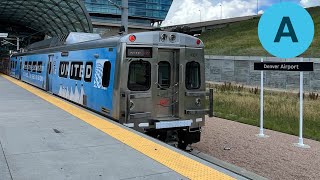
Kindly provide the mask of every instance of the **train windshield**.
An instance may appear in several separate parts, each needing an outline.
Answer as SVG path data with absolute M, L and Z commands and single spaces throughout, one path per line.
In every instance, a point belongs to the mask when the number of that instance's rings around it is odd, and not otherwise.
M 151 65 L 150 63 L 146 61 L 141 60 L 139 61 L 134 61 L 130 63 L 129 70 L 128 85 L 128 89 L 132 91 L 146 91 L 150 89 L 151 83 Z
M 188 90 L 195 89 L 199 89 L 201 85 L 200 78 L 201 78 L 200 73 L 200 64 L 198 62 L 192 61 L 193 62 L 188 62 L 186 65 L 186 87 Z

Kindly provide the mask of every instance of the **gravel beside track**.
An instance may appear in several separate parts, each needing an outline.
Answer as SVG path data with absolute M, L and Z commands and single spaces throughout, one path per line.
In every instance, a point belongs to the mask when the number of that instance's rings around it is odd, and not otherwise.
M 269 130 L 265 130 L 265 134 L 271 136 L 268 138 L 259 138 L 255 136 L 259 131 L 258 127 L 218 118 L 206 118 L 206 125 L 203 129 L 201 142 L 193 145 L 193 148 L 208 154 L 221 160 L 228 162 L 269 179 L 282 180 L 287 180 L 300 179 L 304 180 L 313 179 L 320 179 L 320 142 L 307 139 L 304 139 L 304 143 L 312 147 L 309 149 L 305 149 L 296 147 L 292 144 L 298 142 L 298 137 L 282 133 Z

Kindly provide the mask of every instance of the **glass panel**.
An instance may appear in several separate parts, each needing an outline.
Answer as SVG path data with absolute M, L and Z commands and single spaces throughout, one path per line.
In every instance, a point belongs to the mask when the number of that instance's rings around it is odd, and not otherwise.
M 200 68 L 200 64 L 198 62 L 192 61 L 193 62 L 188 62 L 186 65 L 186 88 L 190 90 L 193 89 L 199 89 L 201 85 Z
M 87 62 L 85 67 L 85 71 L 84 78 L 85 82 L 91 82 L 92 78 L 92 72 L 93 66 L 93 62 Z
M 38 61 L 37 66 L 37 71 L 38 73 L 42 73 L 42 62 L 40 61 Z
M 36 65 L 37 67 L 37 63 L 38 62 L 34 61 L 32 63 L 32 72 L 36 72 L 36 67 L 37 69 Z
M 149 62 L 140 60 L 141 61 L 135 61 L 130 63 L 129 70 L 128 85 L 128 89 L 134 91 L 146 91 L 150 89 L 151 81 L 151 65 Z
M 103 74 L 102 81 L 102 86 L 105 87 L 109 87 L 110 80 L 111 64 L 109 61 L 106 61 L 104 64 Z
M 129 16 L 131 17 L 129 21 L 143 19 L 141 18 L 135 18 L 138 17 L 143 17 L 144 20 L 151 20 L 155 19 L 160 21 L 164 20 L 170 8 L 173 1 L 174 0 L 133 0 L 128 2 L 129 8 Z M 110 14 L 117 15 L 121 15 L 121 10 L 120 10 L 110 3 L 109 1 L 105 0 L 82 0 L 84 3 L 89 13 Z M 121 6 L 121 0 L 114 0 L 112 1 Z M 146 25 L 150 26 L 151 21 L 150 23 L 143 23 Z M 115 17 L 112 19 L 117 20 Z
M 159 62 L 158 75 L 158 80 L 159 88 L 169 88 L 170 86 L 170 81 L 171 67 L 169 62 L 161 61 L 163 62 Z
M 83 70 L 83 62 L 79 62 L 81 61 L 77 62 L 71 62 L 70 71 L 70 79 L 79 80 L 83 79 L 82 78 Z
M 28 63 L 28 71 L 31 71 L 32 69 L 32 62 L 30 60 Z
M 65 61 L 61 61 L 60 63 L 59 70 L 59 77 L 62 77 L 67 78 L 68 76 L 69 66 L 69 62 Z M 49 64 L 49 75 L 51 71 L 51 61 Z

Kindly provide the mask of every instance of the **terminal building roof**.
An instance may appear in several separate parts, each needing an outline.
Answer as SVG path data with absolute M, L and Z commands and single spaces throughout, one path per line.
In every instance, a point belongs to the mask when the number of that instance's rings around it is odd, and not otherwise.
M 16 27 L 22 31 L 26 29 L 31 29 L 37 32 L 51 36 L 56 36 L 69 34 L 69 32 L 92 32 L 92 25 L 90 17 L 84 6 L 82 1 L 76 0 L 0 0 L 0 23 L 3 26 L 11 25 L 11 27 Z M 14 31 L 14 28 L 11 30 Z

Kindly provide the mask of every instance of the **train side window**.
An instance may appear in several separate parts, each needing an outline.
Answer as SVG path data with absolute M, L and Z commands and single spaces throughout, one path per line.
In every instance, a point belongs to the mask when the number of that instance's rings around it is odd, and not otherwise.
M 42 73 L 42 61 L 38 61 L 37 64 L 37 71 L 38 73 Z
M 28 63 L 28 71 L 31 71 L 32 69 L 32 62 L 30 60 Z
M 169 88 L 170 86 L 171 71 L 171 67 L 169 62 L 165 61 L 162 61 L 158 63 L 158 82 L 159 88 Z
M 188 62 L 186 65 L 186 78 L 185 83 L 186 87 L 188 90 L 195 89 L 199 89 L 201 85 L 200 67 L 200 64 L 198 62 L 192 61 L 193 62 Z
M 67 78 L 68 76 L 69 66 L 69 62 L 65 61 L 61 61 L 59 67 L 59 77 L 62 77 Z M 48 70 L 50 74 L 51 68 L 51 61 L 49 64 L 49 70 Z
M 27 68 L 27 61 L 25 61 L 24 64 L 24 69 L 26 72 Z
M 32 72 L 36 72 L 36 69 L 37 63 L 38 62 L 34 61 L 32 63 Z
M 83 72 L 83 62 L 71 62 L 70 71 L 70 79 L 79 80 L 81 80 Z
M 110 80 L 111 68 L 111 63 L 108 61 L 107 60 L 104 64 L 103 73 L 102 82 L 102 86 L 105 87 L 109 87 Z
M 51 74 L 52 62 L 50 61 L 48 61 L 48 69 L 47 67 L 48 74 Z M 59 67 L 61 68 L 61 62 Z M 60 73 L 60 68 L 59 71 Z M 59 75 L 61 78 L 60 74 Z
M 132 91 L 146 91 L 150 89 L 151 83 L 151 65 L 150 63 L 146 61 L 141 60 L 139 61 L 134 61 L 130 63 L 129 70 L 128 85 L 128 89 Z
M 85 66 L 85 70 L 84 79 L 85 82 L 91 82 L 92 78 L 92 72 L 93 66 L 93 62 L 87 62 Z

